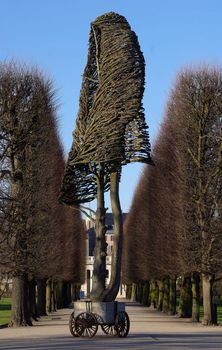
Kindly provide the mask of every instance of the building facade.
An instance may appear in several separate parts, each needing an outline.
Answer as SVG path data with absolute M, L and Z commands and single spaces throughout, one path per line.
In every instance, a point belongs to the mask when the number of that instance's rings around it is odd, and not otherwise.
M 87 233 L 86 246 L 86 269 L 85 273 L 86 273 L 85 283 L 81 287 L 81 293 L 82 297 L 86 297 L 86 298 L 90 296 L 90 292 L 92 288 L 92 281 L 93 267 L 94 259 L 93 252 L 95 245 L 96 236 L 93 222 L 89 219 L 87 219 L 86 222 Z M 106 213 L 105 223 L 107 227 L 106 236 L 107 249 L 106 264 L 107 276 L 106 281 L 106 285 L 108 285 L 110 279 L 111 273 L 111 267 L 112 251 L 115 239 L 114 234 L 114 225 L 113 220 L 112 213 Z M 126 285 L 121 284 L 117 298 L 126 298 Z M 127 214 L 123 212 L 123 222 L 125 219 Z

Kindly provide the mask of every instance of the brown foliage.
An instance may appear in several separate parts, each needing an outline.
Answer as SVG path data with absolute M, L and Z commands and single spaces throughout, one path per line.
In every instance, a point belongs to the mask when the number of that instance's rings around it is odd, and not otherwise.
M 125 260 L 125 280 L 132 282 L 148 278 L 158 278 L 163 275 L 198 271 L 206 273 L 216 273 L 221 270 L 222 254 L 221 224 L 222 192 L 222 156 L 222 68 L 212 68 L 205 67 L 194 70 L 188 69 L 180 73 L 170 96 L 166 111 L 166 116 L 152 156 L 156 166 L 152 168 L 146 168 L 138 186 L 131 209 L 124 228 L 126 249 Z
M 82 277 L 83 256 L 78 263 L 73 259 L 72 266 L 72 273 L 63 272 L 66 266 L 64 256 L 68 259 L 75 254 L 80 256 L 79 249 L 82 245 L 83 240 L 81 219 L 78 213 L 70 216 L 67 208 L 58 203 L 58 198 L 62 175 L 64 170 L 64 162 L 62 149 L 58 137 L 55 115 L 55 103 L 51 82 L 43 78 L 37 70 L 31 70 L 12 63 L 0 65 L 0 153 L 0 169 L 1 173 L 0 184 L 1 196 L 0 200 L 1 220 L 0 255 L 0 265 L 2 270 L 16 274 L 29 273 L 38 277 L 48 277 L 59 275 L 80 282 Z M 71 244 L 71 226 L 80 242 L 78 246 Z M 62 249 L 62 244 L 66 244 L 65 240 L 69 240 L 71 249 Z
M 155 145 L 152 157 L 153 157 L 155 166 L 145 168 L 136 191 L 130 211 L 124 226 L 125 247 L 124 266 L 124 279 L 129 282 L 136 282 L 140 280 L 155 279 L 161 278 L 169 274 L 176 274 L 180 269 L 177 233 L 179 228 L 182 224 L 183 218 L 180 211 L 180 200 L 178 195 L 179 177 L 177 165 L 176 161 L 178 156 L 171 137 L 172 135 L 171 125 L 165 121 L 162 127 L 161 133 Z
M 180 154 L 181 162 L 183 201 L 183 210 L 185 214 L 186 225 L 181 238 L 184 247 L 186 263 L 191 270 L 195 269 L 198 271 L 215 273 L 221 269 L 221 242 L 221 212 L 222 190 L 222 179 L 221 175 L 222 165 L 222 159 L 221 155 L 222 147 L 222 72 L 221 68 L 216 68 L 202 67 L 198 69 L 186 69 L 179 74 L 174 88 L 172 92 L 169 107 L 169 113 L 177 131 L 177 149 Z

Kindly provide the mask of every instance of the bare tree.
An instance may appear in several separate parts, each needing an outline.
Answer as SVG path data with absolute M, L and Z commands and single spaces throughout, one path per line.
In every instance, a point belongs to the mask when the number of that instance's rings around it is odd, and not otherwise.
M 171 136 L 171 131 L 166 119 L 162 126 L 160 134 L 154 147 L 152 156 L 154 161 L 155 167 L 145 167 L 134 196 L 131 207 L 124 226 L 125 238 L 125 261 L 125 278 L 132 282 L 147 279 L 158 279 L 171 274 L 175 275 L 180 271 L 180 267 L 178 245 L 177 232 L 183 221 L 180 210 L 180 199 L 178 194 L 179 180 L 178 176 L 177 159 L 178 155 L 175 149 Z M 131 260 L 132 254 L 134 258 Z
M 0 261 L 1 271 L 12 274 L 13 280 L 12 305 L 12 326 L 31 325 L 30 312 L 28 305 L 28 296 L 35 288 L 28 289 L 28 280 L 36 278 L 56 276 L 66 279 L 74 280 L 81 282 L 83 278 L 83 265 L 84 253 L 78 263 L 82 266 L 74 274 L 76 262 L 69 258 L 79 251 L 77 245 L 73 246 L 72 242 L 71 227 L 72 222 L 72 232 L 79 240 L 80 248 L 83 244 L 83 225 L 79 213 L 69 214 L 71 210 L 58 203 L 58 197 L 64 165 L 63 153 L 58 137 L 55 115 L 55 101 L 51 82 L 47 80 L 35 69 L 29 69 L 24 66 L 9 63 L 0 66 L 0 194 L 0 220 L 1 224 L 0 247 Z M 70 265 L 66 267 L 62 247 L 66 247 L 65 252 Z M 64 272 L 64 268 L 69 268 L 73 272 Z M 71 243 L 69 251 L 67 242 Z M 77 253 L 79 258 L 81 253 Z
M 46 312 L 46 281 L 50 290 L 48 294 L 50 294 L 50 305 L 49 309 L 57 308 L 51 302 L 52 300 L 56 302 L 56 298 L 51 297 L 55 292 L 56 285 L 71 282 L 79 285 L 84 282 L 85 276 L 84 266 L 85 264 L 85 232 L 83 223 L 79 211 L 74 210 L 63 205 L 58 200 L 61 183 L 65 165 L 63 152 L 60 143 L 55 123 L 48 131 L 48 142 L 47 149 L 43 150 L 38 155 L 42 154 L 45 163 L 44 172 L 41 185 L 44 187 L 38 189 L 35 195 L 35 202 L 38 202 L 39 210 L 35 212 L 35 226 L 40 227 L 40 232 L 33 234 L 32 244 L 35 248 L 38 256 L 38 260 L 34 255 L 30 265 L 35 266 L 34 276 L 38 281 L 38 312 L 43 316 Z M 41 208 L 43 211 L 43 216 L 38 215 Z M 49 163 L 52 166 L 48 167 Z M 47 191 L 44 190 L 47 186 Z
M 191 271 L 198 271 L 202 273 L 204 311 L 204 323 L 209 324 L 213 323 L 212 306 L 212 287 L 215 276 L 221 269 L 221 219 L 221 193 L 222 179 L 221 175 L 222 163 L 221 151 L 222 147 L 222 72 L 221 68 L 213 68 L 204 67 L 197 69 L 188 69 L 183 71 L 179 74 L 175 85 L 171 95 L 170 106 L 171 120 L 174 124 L 178 134 L 177 141 L 177 147 L 181 157 L 181 164 L 183 176 L 183 193 L 186 224 L 182 237 L 186 254 L 185 256 L 188 265 Z

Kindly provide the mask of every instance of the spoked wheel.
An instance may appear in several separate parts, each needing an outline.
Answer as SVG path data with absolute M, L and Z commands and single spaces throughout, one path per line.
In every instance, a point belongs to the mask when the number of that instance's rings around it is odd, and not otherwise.
M 126 337 L 128 335 L 130 327 L 130 321 L 128 315 L 125 311 L 120 311 L 119 313 L 118 311 L 115 321 L 115 328 L 118 336 L 121 337 Z
M 73 311 L 71 315 L 70 316 L 69 323 L 69 327 L 70 333 L 73 335 L 71 336 L 77 337 L 79 336 L 77 332 L 76 331 L 76 325 L 75 321 L 74 312 Z
M 103 318 L 98 314 L 94 313 L 93 314 L 95 317 L 97 321 L 98 325 L 102 325 L 104 322 Z
M 84 312 L 78 315 L 75 320 L 75 329 L 78 336 L 83 337 L 93 337 L 96 333 L 98 329 L 98 324 L 96 318 L 92 313 Z
M 105 324 L 101 325 L 101 327 L 104 333 L 111 336 L 115 336 L 117 333 L 117 332 L 114 325 L 108 325 Z

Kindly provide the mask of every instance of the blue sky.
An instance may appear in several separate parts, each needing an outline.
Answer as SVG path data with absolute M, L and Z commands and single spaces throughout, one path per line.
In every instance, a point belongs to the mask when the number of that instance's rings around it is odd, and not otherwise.
M 146 62 L 146 88 L 143 100 L 150 132 L 151 145 L 153 145 L 164 114 L 164 107 L 171 87 L 173 83 L 177 72 L 186 65 L 207 63 L 212 64 L 222 64 L 222 27 L 221 23 L 222 5 L 222 0 L 80 0 L 0 0 L 1 17 L 0 22 L 0 61 L 16 59 L 37 66 L 53 79 L 60 107 L 58 111 L 60 134 L 66 155 L 69 150 L 72 140 L 72 134 L 75 124 L 75 119 L 78 109 L 78 103 L 81 78 L 86 61 L 90 23 L 98 16 L 106 12 L 113 11 L 125 16 L 138 37 Z M 120 190 L 123 211 L 128 211 L 137 182 L 142 169 L 140 164 L 124 166 Z

